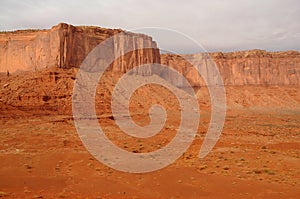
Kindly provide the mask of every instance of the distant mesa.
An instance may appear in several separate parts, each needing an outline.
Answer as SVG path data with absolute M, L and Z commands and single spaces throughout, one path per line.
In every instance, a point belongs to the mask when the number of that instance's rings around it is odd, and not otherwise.
M 225 85 L 241 86 L 246 85 L 261 85 L 266 86 L 271 85 L 300 86 L 300 53 L 296 51 L 274 52 L 267 52 L 264 50 L 248 50 L 250 51 L 245 51 L 225 53 L 219 52 L 213 53 L 209 53 L 211 58 L 212 58 L 218 67 Z M 161 57 L 161 63 L 175 68 L 185 74 L 193 86 L 202 86 L 206 84 L 203 81 L 199 76 L 197 72 L 186 59 L 192 62 L 198 61 L 201 54 L 180 55 L 164 54 Z M 207 75 L 213 78 L 215 74 L 209 74 Z M 203 73 L 205 73 L 205 70 L 210 71 L 204 68 Z
M 100 43 L 113 35 L 124 31 L 120 29 L 107 29 L 99 27 L 87 26 L 74 26 L 69 24 L 61 23 L 48 30 L 21 30 L 10 32 L 1 32 L 0 37 L 0 72 L 31 71 L 39 70 L 52 67 L 63 68 L 78 68 L 89 53 L 94 48 Z M 225 85 L 285 85 L 300 86 L 300 53 L 296 51 L 274 52 L 267 52 L 263 50 L 252 50 L 227 53 L 218 52 L 209 54 L 217 65 L 222 76 Z M 174 68 L 186 76 L 193 86 L 201 86 L 205 84 L 191 64 L 184 59 L 197 60 L 202 55 L 198 54 L 183 55 L 165 54 L 161 54 L 155 42 L 150 36 L 127 32 L 126 33 L 134 35 L 132 43 L 140 48 L 137 52 L 131 52 L 118 59 L 112 64 L 111 69 L 118 72 L 125 73 L 136 66 L 148 63 L 161 63 Z M 121 40 L 113 42 L 114 48 L 121 51 L 128 41 Z M 141 74 L 151 75 L 157 72 L 151 71 L 141 71 Z M 155 47 L 151 49 L 142 49 L 146 43 Z M 213 77 L 214 74 L 208 74 Z M 174 78 L 174 82 L 178 81 Z M 172 76 L 168 77 L 172 79 Z

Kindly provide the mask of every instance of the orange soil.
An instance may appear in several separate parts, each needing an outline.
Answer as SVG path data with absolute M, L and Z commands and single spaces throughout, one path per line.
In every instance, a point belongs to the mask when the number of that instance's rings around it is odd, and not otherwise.
M 112 169 L 95 160 L 84 147 L 76 131 L 70 108 L 74 71 L 68 70 L 59 70 L 54 74 L 46 70 L 41 72 L 15 75 L 9 77 L 1 76 L 0 81 L 0 197 L 7 198 L 297 198 L 300 194 L 300 92 L 298 88 L 288 87 L 226 87 L 228 108 L 224 129 L 218 143 L 208 156 L 200 160 L 197 156 L 206 132 L 210 118 L 210 104 L 206 88 L 197 89 L 201 111 L 200 125 L 196 138 L 190 147 L 180 159 L 164 169 L 149 173 L 141 174 L 135 174 L 120 172 Z M 136 123 L 143 125 L 148 124 L 147 109 L 153 103 L 159 102 L 167 108 L 168 118 L 165 128 L 156 136 L 148 140 L 130 138 L 121 132 L 114 123 L 109 108 L 109 94 L 113 87 L 112 78 L 106 78 L 99 88 L 96 103 L 97 112 L 100 116 L 99 121 L 110 139 L 119 146 L 131 152 L 143 152 L 152 151 L 168 143 L 175 134 L 179 119 L 178 104 L 176 100 L 170 101 L 172 94 L 167 92 L 161 92 L 162 88 L 154 86 L 146 87 L 138 90 L 132 98 L 131 112 Z M 42 100 L 46 94 L 51 99 Z

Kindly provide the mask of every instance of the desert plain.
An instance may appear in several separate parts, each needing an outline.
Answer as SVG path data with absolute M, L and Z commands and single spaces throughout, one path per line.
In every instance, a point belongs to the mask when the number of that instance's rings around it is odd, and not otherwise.
M 41 51 L 30 54 L 33 45 L 38 47 L 47 33 L 53 39 L 57 28 L 70 35 L 64 40 L 58 37 L 58 48 L 68 45 L 67 39 L 77 38 L 75 42 L 88 43 L 93 46 L 105 35 L 114 34 L 112 30 L 87 27 L 75 27 L 61 23 L 54 30 L 38 32 L 33 31 L 12 33 L 20 44 L 11 43 L 12 47 L 2 45 L 6 40 L 6 36 L 1 35 L 2 55 L 10 57 L 10 69 L 1 64 L 0 92 L 0 198 L 160 198 L 298 198 L 300 194 L 300 81 L 300 60 L 298 52 L 269 53 L 264 51 L 252 51 L 212 55 L 219 67 L 224 79 L 226 92 L 226 116 L 223 131 L 217 143 L 211 152 L 203 158 L 197 157 L 211 119 L 211 102 L 207 87 L 202 85 L 195 85 L 194 90 L 198 99 L 200 114 L 199 126 L 195 138 L 186 152 L 175 162 L 160 170 L 140 174 L 121 172 L 104 165 L 93 157 L 84 146 L 75 128 L 72 107 L 73 86 L 79 69 L 74 66 L 83 60 L 80 56 L 72 59 L 72 53 L 58 53 L 61 59 L 47 59 L 40 55 L 51 56 L 46 52 L 53 50 L 53 46 L 47 50 L 47 40 L 42 44 Z M 134 122 L 142 126 L 149 124 L 148 110 L 154 104 L 160 104 L 166 109 L 167 119 L 163 129 L 156 135 L 148 139 L 131 137 L 122 132 L 116 124 L 111 109 L 111 95 L 116 83 L 129 66 L 118 69 L 118 64 L 125 65 L 121 58 L 99 82 L 96 92 L 95 105 L 98 121 L 109 139 L 117 146 L 132 153 L 145 153 L 159 149 L 167 145 L 175 135 L 180 121 L 180 106 L 173 94 L 164 87 L 157 85 L 146 85 L 135 91 L 130 100 L 129 111 Z M 193 84 L 197 84 L 195 74 L 183 63 L 172 55 L 160 55 L 156 50 L 152 52 L 139 52 L 123 58 L 125 60 L 135 60 L 138 56 L 145 55 L 152 60 L 168 64 L 186 74 Z M 22 65 L 23 56 L 29 55 L 36 60 L 36 66 L 31 66 L 28 60 Z M 6 49 L 20 49 L 20 46 L 29 46 L 18 57 L 14 57 L 13 50 Z M 90 48 L 74 53 L 86 55 Z M 260 74 L 248 72 L 259 69 Z M 48 67 L 39 63 L 54 64 Z M 6 69 L 11 71 L 8 76 Z

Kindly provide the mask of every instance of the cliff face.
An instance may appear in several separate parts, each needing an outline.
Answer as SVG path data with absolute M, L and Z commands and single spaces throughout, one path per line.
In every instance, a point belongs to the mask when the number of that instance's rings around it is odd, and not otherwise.
M 247 51 L 227 53 L 211 53 L 209 54 L 211 58 L 216 64 L 223 79 L 225 85 L 277 85 L 300 86 L 300 53 L 296 51 L 276 52 L 268 52 L 261 50 L 250 50 L 252 51 Z M 186 76 L 193 86 L 201 86 L 205 85 L 204 81 L 199 76 L 191 64 L 196 63 L 200 63 L 200 69 L 203 73 L 207 72 L 207 60 L 203 59 L 203 54 L 183 55 L 163 54 L 161 57 L 161 63 L 170 66 L 174 68 Z M 213 76 L 212 74 L 208 74 L 208 76 Z
M 0 33 L 0 71 L 4 72 L 8 71 L 13 72 L 17 70 L 32 70 L 49 66 L 55 65 L 59 58 L 59 45 L 58 38 L 59 40 L 59 35 L 57 30 L 50 31 L 42 30 L 28 30 L 24 31 L 18 31 L 7 33 Z
M 100 43 L 106 39 L 114 35 L 123 31 L 119 29 L 106 29 L 98 27 L 80 26 L 74 26 L 62 23 L 53 27 L 49 30 L 24 30 L 4 33 L 0 33 L 0 72 L 14 72 L 18 70 L 26 71 L 35 70 L 52 67 L 65 68 L 78 68 L 87 55 Z M 225 85 L 300 85 L 300 53 L 295 51 L 279 52 L 273 53 L 260 50 L 253 50 L 249 51 L 228 53 L 209 53 L 210 57 L 214 60 L 218 67 Z M 172 67 L 186 76 L 193 86 L 201 86 L 206 85 L 191 64 L 197 63 L 201 72 L 209 78 L 214 77 L 209 59 L 201 54 L 182 55 L 160 54 L 155 42 L 147 35 L 124 32 L 131 36 L 126 39 L 115 38 L 110 49 L 112 53 L 121 52 L 125 51 L 125 46 L 133 46 L 140 49 L 125 54 L 125 55 L 116 59 L 111 65 L 111 70 L 124 73 L 136 66 L 148 63 L 161 63 Z M 135 73 L 145 75 L 158 74 L 164 78 L 169 78 L 174 85 L 181 86 L 182 79 L 176 79 L 172 73 L 168 74 L 164 71 L 154 71 L 149 67 L 143 71 L 135 71 Z M 146 46 L 151 46 L 152 48 L 142 49 Z
M 82 62 L 92 49 L 93 49 L 101 42 L 115 34 L 122 32 L 122 30 L 116 29 L 115 30 L 96 27 L 92 27 L 80 26 L 76 27 L 68 24 L 61 23 L 49 30 L 28 30 L 3 33 L 0 34 L 0 72 L 14 72 L 18 70 L 28 71 L 29 70 L 36 70 L 49 67 L 69 68 L 74 67 L 79 67 Z M 112 64 L 112 70 L 116 71 L 125 72 L 137 65 L 148 63 L 159 63 L 160 59 L 159 49 L 156 48 L 156 44 L 151 37 L 142 34 L 126 33 L 131 35 L 131 41 L 120 40 L 113 42 L 115 50 L 122 50 L 122 47 L 130 42 L 131 44 L 142 48 L 145 43 L 151 44 L 154 48 L 133 51 L 118 59 Z

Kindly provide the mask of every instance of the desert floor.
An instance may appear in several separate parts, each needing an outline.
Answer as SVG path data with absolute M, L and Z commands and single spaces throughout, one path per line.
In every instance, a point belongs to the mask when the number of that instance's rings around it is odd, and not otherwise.
M 0 197 L 7 198 L 273 198 L 298 198 L 300 194 L 300 109 L 283 106 L 291 100 L 299 108 L 300 101 L 298 88 L 269 88 L 264 91 L 260 88 L 228 88 L 230 98 L 223 132 L 216 146 L 205 158 L 201 159 L 197 156 L 206 133 L 210 117 L 209 105 L 204 102 L 200 103 L 201 113 L 200 124 L 197 135 L 190 147 L 177 161 L 165 168 L 157 171 L 141 174 L 126 173 L 114 170 L 97 161 L 84 147 L 76 131 L 72 115 L 45 111 L 33 108 L 26 109 L 1 103 L 0 126 Z M 116 126 L 110 113 L 100 113 L 99 122 L 111 140 L 121 148 L 135 153 L 152 151 L 167 144 L 175 134 L 178 123 L 178 112 L 175 101 L 168 113 L 168 120 L 164 129 L 157 135 L 149 140 L 127 138 Z M 132 116 L 136 123 L 145 124 L 150 121 L 145 111 L 136 109 Z M 271 101 L 278 96 L 282 95 L 283 91 L 296 94 L 293 99 L 281 99 L 285 102 Z M 267 95 L 271 98 L 265 103 L 261 102 L 257 108 L 253 108 L 255 103 L 250 100 L 254 94 L 253 101 L 261 96 Z M 2 79 L 1 88 L 9 81 Z M 136 94 L 136 98 L 144 96 Z

